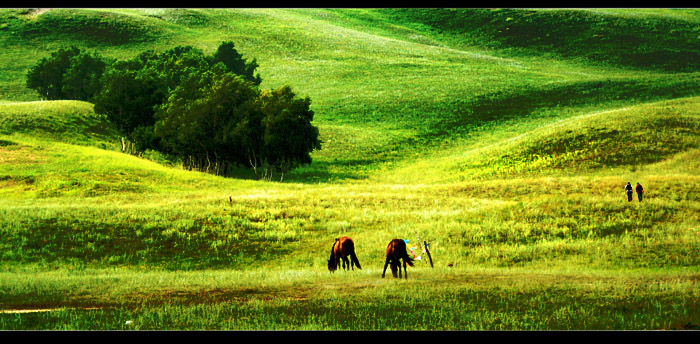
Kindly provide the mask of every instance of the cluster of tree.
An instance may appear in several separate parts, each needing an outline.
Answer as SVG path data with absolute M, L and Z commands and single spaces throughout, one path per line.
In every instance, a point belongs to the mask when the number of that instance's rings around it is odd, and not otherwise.
M 310 98 L 298 98 L 288 85 L 272 90 L 260 90 L 261 77 L 255 71 L 258 65 L 255 59 L 247 61 L 236 50 L 233 42 L 223 42 L 212 55 L 206 55 L 199 49 L 189 46 L 176 47 L 161 53 L 150 51 L 144 52 L 131 59 L 120 61 L 111 61 L 94 54 L 85 53 L 76 48 L 62 49 L 41 60 L 28 73 L 27 86 L 38 91 L 45 99 L 75 99 L 91 101 L 95 106 L 95 112 L 103 115 L 114 124 L 122 135 L 122 150 L 137 154 L 149 149 L 179 157 L 185 168 L 200 170 L 227 176 L 234 165 L 252 168 L 257 176 L 270 179 L 274 170 L 283 174 L 299 165 L 311 163 L 310 152 L 320 148 L 318 129 L 311 124 L 314 114 L 310 107 Z
M 30 70 L 27 76 L 27 87 L 36 90 L 44 99 L 51 100 L 67 99 L 89 101 L 101 88 L 100 80 L 105 70 L 111 61 L 101 57 L 99 55 L 81 51 L 75 47 L 71 47 L 53 52 L 49 58 L 43 58 L 34 66 Z

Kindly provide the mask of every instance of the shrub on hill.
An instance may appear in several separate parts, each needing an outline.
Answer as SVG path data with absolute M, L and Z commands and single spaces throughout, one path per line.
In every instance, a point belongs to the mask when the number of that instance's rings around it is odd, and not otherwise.
M 262 80 L 259 74 L 255 72 L 258 66 L 256 59 L 249 61 L 244 60 L 242 55 L 238 53 L 233 42 L 223 42 L 218 48 L 211 58 L 214 63 L 220 62 L 224 64 L 229 70 L 235 74 L 243 76 L 247 80 L 251 81 L 256 85 L 260 84 Z
M 309 108 L 310 98 L 298 99 L 288 86 L 261 93 L 242 77 L 227 71 L 219 65 L 210 71 L 188 76 L 156 111 L 155 135 L 162 140 L 162 149 L 179 157 L 189 167 L 225 175 L 232 165 L 252 167 L 257 175 L 258 168 L 262 168 L 267 179 L 271 178 L 273 169 L 282 173 L 281 181 L 287 171 L 299 165 L 312 162 L 309 154 L 312 150 L 321 148 L 317 129 L 311 125 L 313 113 Z
M 309 109 L 310 99 L 297 99 L 289 87 L 267 92 L 260 92 L 261 77 L 255 71 L 258 66 L 256 60 L 246 61 L 231 42 L 223 42 L 213 55 L 205 55 L 201 50 L 188 46 L 175 47 L 159 54 L 147 51 L 129 60 L 116 62 L 104 73 L 102 90 L 94 97 L 95 112 L 105 115 L 131 144 L 123 140 L 123 150 L 143 153 L 147 148 L 179 157 L 186 168 L 227 175 L 233 165 L 253 168 L 256 174 L 261 167 L 267 180 L 275 169 L 283 174 L 297 165 L 311 163 L 310 152 L 320 148 L 317 129 L 311 125 L 314 113 Z
M 226 171 L 230 163 L 242 161 L 243 149 L 240 141 L 232 131 L 238 123 L 243 123 L 253 110 L 258 91 L 240 77 L 221 68 L 188 75 L 170 94 L 163 104 L 156 107 L 154 133 L 161 141 L 161 149 L 179 157 L 188 169 L 213 170 L 218 174 Z
M 155 79 L 146 77 L 142 71 L 143 61 L 149 53 L 144 53 L 132 60 L 116 62 L 105 74 L 103 78 L 103 89 L 94 97 L 95 112 L 106 116 L 109 121 L 114 123 L 121 135 L 131 142 L 135 142 L 145 149 L 150 148 L 136 138 L 142 138 L 146 131 L 145 127 L 149 127 L 154 124 L 153 113 L 153 108 L 162 101 L 165 96 L 164 90 L 160 89 L 158 83 Z M 122 138 L 122 150 L 127 151 L 126 142 Z M 134 135 L 138 131 L 141 135 Z
M 101 88 L 100 78 L 110 62 L 98 55 L 82 51 L 75 46 L 65 49 L 61 49 L 51 54 L 50 58 L 43 58 L 28 71 L 26 84 L 28 88 L 36 90 L 42 97 L 48 100 L 90 100 Z
M 310 109 L 310 98 L 298 99 L 289 86 L 285 86 L 278 89 L 262 93 L 260 102 L 265 125 L 264 134 L 264 144 L 262 150 L 264 154 L 261 163 L 267 163 L 266 175 L 270 175 L 272 166 L 283 174 L 281 180 L 286 172 L 300 165 L 311 163 L 310 152 L 321 148 L 318 129 L 310 124 L 314 114 Z
M 133 150 L 143 151 L 147 149 L 161 150 L 158 139 L 152 134 L 156 110 L 166 99 L 171 91 L 176 89 L 183 80 L 193 75 L 201 74 L 213 69 L 216 64 L 222 63 L 228 71 L 236 74 L 243 72 L 249 81 L 256 85 L 260 83 L 260 76 L 253 73 L 257 65 L 255 61 L 249 62 L 236 52 L 232 42 L 224 42 L 213 56 L 207 56 L 200 50 L 190 46 L 179 46 L 158 54 L 152 51 L 146 51 L 129 60 L 115 62 L 102 78 L 103 88 L 94 100 L 96 113 L 104 114 L 110 121 L 115 123 L 122 134 L 132 145 Z

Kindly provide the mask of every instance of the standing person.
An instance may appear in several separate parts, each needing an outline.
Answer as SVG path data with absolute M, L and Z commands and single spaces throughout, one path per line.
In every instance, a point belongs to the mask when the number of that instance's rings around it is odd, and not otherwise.
M 630 182 L 628 182 L 626 186 L 625 184 L 625 189 L 627 194 L 628 200 L 628 202 L 630 202 L 632 201 L 633 189 Z
M 637 183 L 636 188 L 635 187 L 637 195 L 638 193 L 638 198 L 639 202 L 642 202 L 643 194 L 643 190 L 644 192 L 642 185 L 639 183 Z

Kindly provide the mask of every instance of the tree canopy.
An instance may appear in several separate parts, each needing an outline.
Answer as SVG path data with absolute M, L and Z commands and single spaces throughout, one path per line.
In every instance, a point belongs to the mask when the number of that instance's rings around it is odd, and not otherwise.
M 94 54 L 87 54 L 74 47 L 57 51 L 34 66 L 28 75 L 27 84 L 48 99 L 76 99 L 93 101 L 96 114 L 101 114 L 114 124 L 123 137 L 123 150 L 127 150 L 125 142 L 129 142 L 132 153 L 154 150 L 179 158 L 185 168 L 205 171 L 227 176 L 233 166 L 252 168 L 256 175 L 270 180 L 274 170 L 281 173 L 281 181 L 285 173 L 301 165 L 311 163 L 310 152 L 321 148 L 318 129 L 311 124 L 314 113 L 310 109 L 311 99 L 297 97 L 289 85 L 272 90 L 260 90 L 261 78 L 257 71 L 257 60 L 246 60 L 236 50 L 233 42 L 223 42 L 212 55 L 207 55 L 200 49 L 189 46 L 178 46 L 162 52 L 146 51 L 128 60 L 109 61 Z
M 76 47 L 70 47 L 53 52 L 50 57 L 42 59 L 28 71 L 26 83 L 27 87 L 35 90 L 44 98 L 48 100 L 70 99 L 89 101 L 101 88 L 101 77 L 110 62 L 98 55 L 82 51 Z

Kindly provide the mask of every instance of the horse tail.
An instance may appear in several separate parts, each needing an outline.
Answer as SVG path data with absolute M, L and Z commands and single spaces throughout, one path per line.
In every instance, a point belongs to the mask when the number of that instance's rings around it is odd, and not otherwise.
M 359 268 L 357 269 L 361 269 L 361 266 L 355 252 L 355 247 L 354 242 L 351 238 L 347 237 L 342 237 L 343 241 L 342 254 L 343 254 L 349 257 L 353 264 Z
M 361 267 L 358 259 L 354 251 L 350 254 L 353 263 L 359 268 L 357 269 L 361 269 Z
M 403 258 L 405 263 L 412 267 L 414 267 L 414 259 L 410 256 L 408 254 L 404 249 L 403 254 L 404 254 Z

